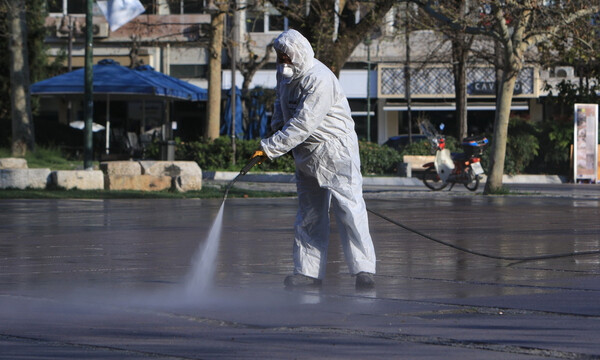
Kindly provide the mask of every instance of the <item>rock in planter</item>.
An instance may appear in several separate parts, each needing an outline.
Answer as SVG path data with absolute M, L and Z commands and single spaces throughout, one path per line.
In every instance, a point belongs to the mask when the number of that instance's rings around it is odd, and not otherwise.
M 85 170 L 61 170 L 59 171 L 53 171 L 51 184 L 56 187 L 63 188 L 68 190 L 72 189 L 87 190 L 99 190 L 104 189 L 104 175 L 102 171 L 96 170 L 91 171 Z
M 12 158 L 0 158 L 0 169 L 27 169 L 28 165 L 26 159 L 20 158 L 14 158 L 10 157 Z
M 135 161 L 110 161 L 106 162 L 101 162 L 100 167 L 104 174 L 109 175 L 125 175 L 129 176 L 140 175 L 142 174 L 142 168 L 139 162 Z
M 105 190 L 127 190 L 150 191 L 161 191 L 171 188 L 171 177 L 167 176 L 137 175 L 105 175 Z
M 34 169 L 0 169 L 0 189 L 25 189 L 29 188 L 34 189 L 45 189 L 49 183 L 51 171 L 45 168 L 38 168 Z
M 180 175 L 182 176 L 173 177 L 173 186 L 176 190 L 181 192 L 192 191 L 198 191 L 202 189 L 202 177 L 193 175 Z
M 196 162 L 192 161 L 141 161 L 140 164 L 142 168 L 142 173 L 144 174 L 156 176 L 168 176 L 175 177 L 183 175 L 189 175 L 202 177 L 202 171 Z

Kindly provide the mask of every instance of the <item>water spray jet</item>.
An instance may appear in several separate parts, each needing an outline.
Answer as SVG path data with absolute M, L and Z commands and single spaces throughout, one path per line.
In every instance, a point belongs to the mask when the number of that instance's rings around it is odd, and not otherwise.
M 215 270 L 215 262 L 218 251 L 218 246 L 222 228 L 224 206 L 229 190 L 238 179 L 246 174 L 254 166 L 261 163 L 265 159 L 264 155 L 257 155 L 255 154 L 234 179 L 230 181 L 225 190 L 221 206 L 212 226 L 207 239 L 203 246 L 199 248 L 192 260 L 192 268 L 187 277 L 186 286 L 187 294 L 195 298 L 199 296 L 211 285 L 211 281 Z

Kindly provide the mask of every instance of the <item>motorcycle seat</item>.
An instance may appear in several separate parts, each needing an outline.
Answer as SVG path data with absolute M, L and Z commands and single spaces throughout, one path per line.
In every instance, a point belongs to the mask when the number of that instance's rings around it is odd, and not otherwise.
M 468 156 L 464 153 L 457 153 L 453 152 L 452 154 L 451 152 L 451 156 L 453 160 L 468 160 Z

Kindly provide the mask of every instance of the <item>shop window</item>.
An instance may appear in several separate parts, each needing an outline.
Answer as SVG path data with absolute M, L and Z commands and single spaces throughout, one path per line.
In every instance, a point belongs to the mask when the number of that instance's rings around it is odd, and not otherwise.
M 207 65 L 187 64 L 175 64 L 170 66 L 170 75 L 177 78 L 207 78 Z
M 259 33 L 266 32 L 279 32 L 285 30 L 287 21 L 283 15 L 269 3 L 267 2 L 262 5 L 254 4 L 254 1 L 248 1 L 248 9 L 246 12 L 246 31 L 249 32 Z
M 63 0 L 48 0 L 47 3 L 48 12 L 53 13 L 63 13 L 65 12 L 69 14 L 82 14 L 86 13 L 86 2 L 81 0 L 66 0 L 66 10 L 64 7 Z
M 156 14 L 158 11 L 158 5 L 156 2 L 156 0 L 140 0 L 145 9 L 145 13 L 148 14 Z
M 172 0 L 168 2 L 169 8 L 171 14 L 194 14 L 203 13 L 205 8 L 205 0 Z

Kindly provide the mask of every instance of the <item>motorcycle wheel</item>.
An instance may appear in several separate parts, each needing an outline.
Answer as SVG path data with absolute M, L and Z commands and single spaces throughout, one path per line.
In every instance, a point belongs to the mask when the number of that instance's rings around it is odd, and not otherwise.
M 423 174 L 423 182 L 425 186 L 434 191 L 438 191 L 444 189 L 447 185 L 447 183 L 443 182 L 438 175 L 434 166 L 427 168 Z
M 470 191 L 476 191 L 479 185 L 480 179 L 478 175 L 475 175 L 473 180 L 470 180 L 472 181 L 468 183 L 464 183 L 464 186 Z

